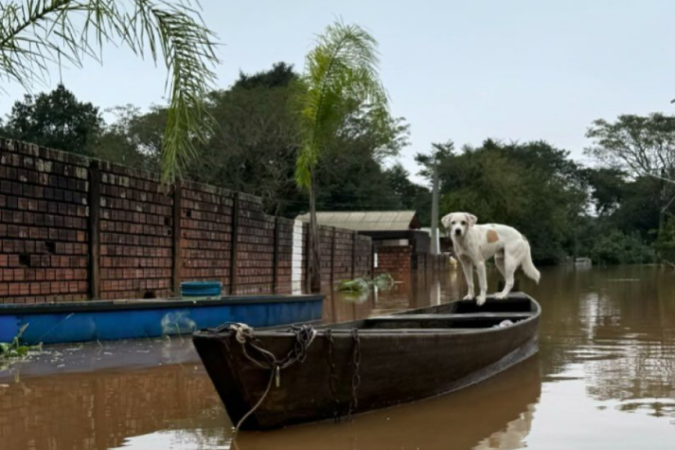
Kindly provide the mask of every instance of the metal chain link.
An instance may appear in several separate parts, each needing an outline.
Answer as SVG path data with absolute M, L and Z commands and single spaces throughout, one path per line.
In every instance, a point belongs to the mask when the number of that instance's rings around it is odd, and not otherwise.
M 361 384 L 360 369 L 361 352 L 360 345 L 360 336 L 357 328 L 353 328 L 351 333 L 354 343 L 352 357 L 352 366 L 353 368 L 351 392 L 352 396 L 349 408 L 349 415 L 351 416 L 352 412 L 358 408 L 358 390 Z
M 329 385 L 333 399 L 333 419 L 335 423 L 340 423 L 339 406 L 339 401 L 337 393 L 337 386 L 338 382 L 334 359 L 334 342 L 332 334 L 332 330 L 328 329 L 324 332 L 328 343 L 328 361 L 330 373 L 329 378 Z

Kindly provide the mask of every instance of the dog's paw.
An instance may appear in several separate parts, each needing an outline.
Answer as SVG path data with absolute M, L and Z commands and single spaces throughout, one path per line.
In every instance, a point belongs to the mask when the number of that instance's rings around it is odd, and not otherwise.
M 508 294 L 504 294 L 500 292 L 501 293 L 496 293 L 494 296 L 494 298 L 498 300 L 502 300 L 508 297 Z
M 484 295 L 480 295 L 482 296 L 478 296 L 478 297 L 476 300 L 477 305 L 479 306 L 483 305 L 486 301 L 486 296 Z
M 476 296 L 472 294 L 468 294 L 462 299 L 465 301 L 469 301 L 474 299 L 475 297 Z

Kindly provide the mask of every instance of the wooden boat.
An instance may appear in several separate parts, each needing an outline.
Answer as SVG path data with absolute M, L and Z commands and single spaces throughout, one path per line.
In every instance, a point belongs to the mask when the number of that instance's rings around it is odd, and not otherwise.
M 221 296 L 206 298 L 195 298 L 145 299 L 104 301 L 94 300 L 78 302 L 33 304 L 0 304 L 0 342 L 11 342 L 23 328 L 21 339 L 28 344 L 45 344 L 102 340 L 111 340 L 156 337 L 166 335 L 189 335 L 200 328 L 213 327 L 228 321 L 245 322 L 257 327 L 267 327 L 301 322 L 318 321 L 322 318 L 323 295 L 251 295 L 247 296 Z
M 472 301 L 461 301 L 362 320 L 321 326 L 314 329 L 297 327 L 250 331 L 236 325 L 200 331 L 193 335 L 193 342 L 233 422 L 243 429 L 261 430 L 361 413 L 451 392 L 479 382 L 524 360 L 537 352 L 540 308 L 535 300 L 523 293 L 515 293 L 503 300 L 489 299 L 480 307 Z

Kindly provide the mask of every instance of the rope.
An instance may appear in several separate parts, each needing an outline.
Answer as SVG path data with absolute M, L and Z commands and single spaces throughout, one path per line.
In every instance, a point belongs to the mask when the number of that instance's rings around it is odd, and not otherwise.
M 235 340 L 241 345 L 243 354 L 256 366 L 264 370 L 270 370 L 270 377 L 266 389 L 258 401 L 236 424 L 232 440 L 233 443 L 242 424 L 259 408 L 271 390 L 272 383 L 276 378 L 276 386 L 280 387 L 280 371 L 297 362 L 303 363 L 307 355 L 307 350 L 313 342 L 317 334 L 316 330 L 308 325 L 294 325 L 289 330 L 295 334 L 295 343 L 293 347 L 284 358 L 280 360 L 271 352 L 264 348 L 261 342 L 255 337 L 253 328 L 245 324 L 239 323 L 227 323 L 213 331 L 218 332 L 228 331 L 234 334 Z M 248 345 L 259 354 L 260 358 L 253 357 L 247 350 Z

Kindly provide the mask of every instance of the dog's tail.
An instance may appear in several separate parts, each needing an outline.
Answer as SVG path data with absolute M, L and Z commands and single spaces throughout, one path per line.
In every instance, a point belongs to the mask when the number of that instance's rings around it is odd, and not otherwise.
M 533 263 L 531 253 L 531 249 L 528 241 L 525 239 L 525 248 L 526 252 L 522 262 L 522 268 L 524 273 L 538 284 L 540 280 L 540 272 L 536 268 Z

